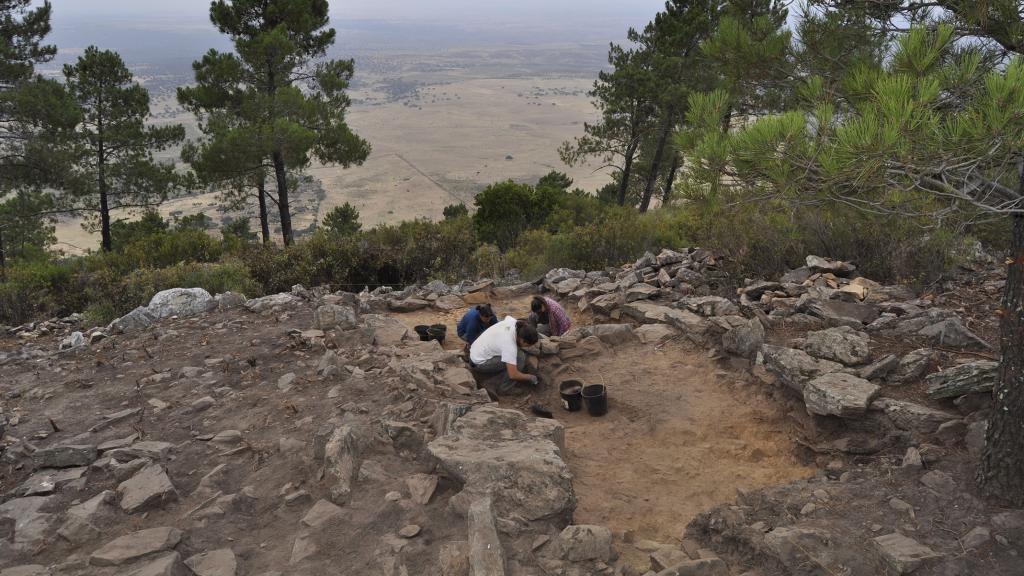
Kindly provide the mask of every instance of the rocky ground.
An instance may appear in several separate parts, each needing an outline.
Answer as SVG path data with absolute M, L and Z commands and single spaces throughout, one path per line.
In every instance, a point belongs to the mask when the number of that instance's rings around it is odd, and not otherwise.
M 78 316 L 11 328 L 0 339 L 0 427 L 4 427 L 0 471 L 0 575 L 251 575 L 328 573 L 402 575 L 598 574 L 717 575 L 1024 574 L 1024 511 L 1001 509 L 976 497 L 972 474 L 983 439 L 997 356 L 991 310 L 1003 282 L 996 264 L 983 263 L 923 295 L 866 280 L 848 263 L 808 256 L 807 266 L 774 281 L 730 279 L 711 250 L 651 253 L 628 267 L 602 271 L 552 270 L 540 283 L 499 286 L 488 281 L 356 294 L 303 289 L 253 300 L 192 289 L 169 291 L 107 327 L 84 329 Z M 411 327 L 419 323 L 452 325 L 464 307 L 486 300 L 515 315 L 538 290 L 561 298 L 578 325 L 568 336 L 543 340 L 533 351 L 543 383 L 539 389 L 495 403 L 466 368 L 457 343 L 420 342 Z M 556 385 L 567 377 L 607 385 L 611 395 L 609 415 L 599 419 L 560 410 Z M 554 420 L 531 414 L 533 405 L 551 410 Z

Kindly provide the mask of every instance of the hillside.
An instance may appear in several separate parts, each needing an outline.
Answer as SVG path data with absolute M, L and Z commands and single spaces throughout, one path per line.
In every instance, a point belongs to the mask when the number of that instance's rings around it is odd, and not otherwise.
M 0 339 L 3 502 L 0 506 L 0 575 L 135 574 L 257 575 L 326 573 L 404 575 L 737 575 L 1020 574 L 1024 512 L 998 509 L 975 497 L 973 474 L 994 380 L 991 310 L 1004 279 L 991 262 L 980 262 L 931 294 L 863 279 L 852 264 L 815 257 L 779 279 L 742 281 L 725 274 L 720 254 L 699 248 L 648 254 L 631 265 L 600 271 L 551 270 L 539 284 L 469 281 L 354 294 L 297 286 L 290 292 L 249 300 L 239 295 L 175 289 L 106 327 L 83 326 L 78 315 L 11 328 Z M 562 301 L 575 328 L 532 349 L 542 383 L 536 391 L 495 401 L 467 368 L 453 326 L 467 306 L 489 300 L 500 313 L 522 317 L 537 291 Z M 557 389 L 567 378 L 607 386 L 610 410 L 601 418 L 563 410 Z M 444 323 L 449 339 L 420 342 L 415 326 Z M 532 413 L 534 405 L 552 412 L 550 420 Z

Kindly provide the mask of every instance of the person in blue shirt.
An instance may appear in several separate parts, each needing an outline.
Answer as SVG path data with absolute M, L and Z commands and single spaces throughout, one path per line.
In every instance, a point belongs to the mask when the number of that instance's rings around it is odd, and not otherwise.
M 493 310 L 490 304 L 484 304 L 470 308 L 457 324 L 457 331 L 459 338 L 465 341 L 467 346 L 472 344 L 487 328 L 497 324 L 497 319 Z

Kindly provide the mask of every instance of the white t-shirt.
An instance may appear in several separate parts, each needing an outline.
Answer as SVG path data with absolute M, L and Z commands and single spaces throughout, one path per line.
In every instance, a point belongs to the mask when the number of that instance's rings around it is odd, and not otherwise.
M 470 350 L 470 360 L 475 365 L 479 365 L 496 356 L 500 356 L 502 361 L 507 364 L 517 364 L 518 356 L 518 350 L 516 334 L 516 328 L 517 320 L 508 315 L 504 320 L 490 327 L 481 334 L 473 343 Z

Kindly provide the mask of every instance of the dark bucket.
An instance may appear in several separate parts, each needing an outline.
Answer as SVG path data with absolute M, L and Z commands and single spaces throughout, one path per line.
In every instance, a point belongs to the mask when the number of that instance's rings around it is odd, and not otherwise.
M 430 326 L 427 332 L 428 334 L 428 340 L 436 340 L 440 343 L 443 344 L 445 340 L 447 331 L 447 325 L 436 324 L 431 326 Z
M 559 386 L 559 390 L 563 408 L 567 411 L 573 412 L 581 410 L 583 402 L 582 394 L 583 386 L 582 382 L 575 380 L 565 380 Z
M 583 388 L 582 393 L 582 397 L 587 407 L 588 413 L 592 416 L 601 416 L 607 414 L 607 392 L 606 387 L 602 384 L 592 384 Z
M 430 326 L 424 325 L 419 325 L 414 327 L 414 329 L 419 336 L 421 341 L 427 341 L 431 339 L 429 334 Z

